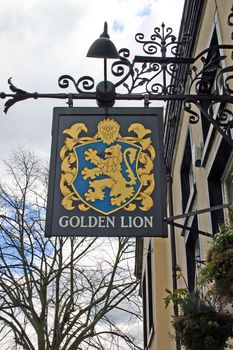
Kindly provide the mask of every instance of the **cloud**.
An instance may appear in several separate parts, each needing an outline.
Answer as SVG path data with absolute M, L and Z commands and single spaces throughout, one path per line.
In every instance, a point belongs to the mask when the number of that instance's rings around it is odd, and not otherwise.
M 103 79 L 103 61 L 98 59 L 87 58 L 86 54 L 91 44 L 103 31 L 104 21 L 108 22 L 109 33 L 111 38 L 118 50 L 126 46 L 130 51 L 132 60 L 134 55 L 143 54 L 141 46 L 134 39 L 136 33 L 143 32 L 148 39 L 153 32 L 155 26 L 160 26 L 162 22 L 178 31 L 183 0 L 111 0 L 49 0 L 20 0 L 8 1 L 0 0 L 1 9 L 0 14 L 0 43 L 1 47 L 0 64 L 0 91 L 10 93 L 7 81 L 10 76 L 17 87 L 30 92 L 36 91 L 41 93 L 60 92 L 76 92 L 75 87 L 71 86 L 65 90 L 61 90 L 57 83 L 59 77 L 63 74 L 70 74 L 76 80 L 85 75 L 92 76 L 97 83 Z M 50 99 L 29 99 L 15 104 L 5 117 L 3 110 L 5 100 L 0 100 L 0 118 L 1 122 L 0 135 L 0 161 L 8 158 L 11 150 L 21 145 L 34 151 L 43 158 L 49 158 L 50 154 L 52 115 L 54 106 L 67 106 L 66 100 Z M 74 102 L 75 106 L 97 105 L 95 101 L 79 101 Z M 116 102 L 116 107 L 122 104 Z M 128 106 L 131 101 L 127 101 Z
M 148 4 L 144 6 L 143 9 L 140 10 L 137 14 L 137 16 L 141 17 L 148 16 L 151 14 L 151 4 Z
M 122 32 L 124 29 L 125 25 L 119 21 L 115 20 L 114 20 L 113 24 L 113 28 L 112 28 L 114 32 Z

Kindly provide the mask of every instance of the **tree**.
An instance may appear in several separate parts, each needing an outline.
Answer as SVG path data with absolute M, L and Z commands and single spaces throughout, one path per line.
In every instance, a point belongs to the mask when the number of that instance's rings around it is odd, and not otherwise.
M 133 275 L 132 268 L 132 263 L 134 256 L 134 240 L 126 238 L 95 238 L 81 237 L 77 238 L 69 237 L 57 237 L 49 239 L 44 237 L 45 214 L 47 186 L 47 171 L 42 163 L 30 152 L 20 149 L 12 154 L 11 159 L 6 163 L 8 171 L 7 184 L 0 184 L 0 340 L 1 348 L 7 341 L 7 349 L 43 350 L 110 349 L 140 349 L 140 335 L 135 334 L 135 327 L 140 321 L 141 308 L 138 293 L 138 282 Z

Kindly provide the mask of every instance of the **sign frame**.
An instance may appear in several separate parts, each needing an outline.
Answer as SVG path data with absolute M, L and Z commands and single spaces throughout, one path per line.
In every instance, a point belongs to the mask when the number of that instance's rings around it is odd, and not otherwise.
M 166 215 L 166 178 L 164 166 L 163 139 L 163 109 L 159 107 L 144 108 L 140 107 L 55 107 L 53 115 L 52 138 L 47 208 L 46 214 L 45 237 L 55 236 L 124 237 L 167 237 L 167 225 L 163 220 Z M 153 163 L 153 172 L 149 174 L 155 178 L 154 189 L 146 204 L 145 197 L 149 191 L 140 192 L 142 184 L 138 185 L 135 191 L 135 195 L 119 201 L 120 193 L 111 198 L 110 208 L 106 212 L 102 209 L 104 201 L 110 200 L 112 181 L 105 173 L 102 177 L 102 182 L 108 183 L 103 188 L 104 200 L 88 197 L 89 192 L 92 196 L 95 191 L 102 191 L 97 185 L 100 180 L 98 168 L 96 178 L 88 173 L 88 167 L 80 164 L 90 164 L 92 173 L 96 169 L 93 164 L 95 155 L 91 154 L 90 150 L 96 153 L 97 146 L 104 149 L 98 152 L 104 154 L 103 159 L 109 156 L 107 153 L 111 146 L 116 145 L 128 152 L 132 150 L 131 158 L 127 155 L 128 163 L 135 164 L 134 174 L 140 174 L 130 177 L 136 184 L 143 180 L 146 184 L 146 177 L 143 173 L 142 167 L 138 170 L 139 162 L 136 158 L 137 148 L 136 143 L 138 139 L 143 148 L 140 152 L 140 157 L 150 149 L 155 149 L 155 158 L 148 161 L 147 168 Z M 77 125 L 72 130 L 83 125 L 79 131 L 82 140 L 90 139 L 95 134 L 100 136 L 100 129 L 104 128 L 109 120 L 115 121 L 114 127 L 118 124 L 119 128 L 112 140 L 103 137 L 103 141 L 97 137 L 94 142 L 84 143 L 83 155 L 79 161 L 78 155 L 81 148 L 72 149 L 72 158 L 75 152 L 76 160 L 75 177 L 77 184 L 72 179 L 72 186 L 68 186 L 65 179 L 62 186 L 62 173 L 64 173 L 64 164 L 60 157 L 63 149 L 67 150 L 67 146 L 64 146 L 68 136 L 69 145 L 71 142 L 69 138 L 72 133 L 71 129 L 72 125 Z M 69 208 L 71 201 L 66 201 L 66 209 L 64 203 L 64 190 L 61 194 L 63 187 L 72 188 L 81 205 Z M 84 181 L 79 194 L 78 186 L 81 182 L 76 179 L 81 172 L 87 180 L 87 186 L 95 182 L 95 187 L 84 191 L 85 183 Z M 119 166 L 123 175 L 122 179 L 126 178 L 129 173 L 130 167 L 126 168 L 123 162 Z M 153 205 L 148 208 L 148 203 L 152 201 Z M 73 198 L 72 193 L 66 198 Z M 67 172 L 66 179 L 71 175 Z M 121 183 L 122 193 L 124 187 Z M 137 138 L 133 136 L 137 132 Z M 96 181 L 90 181 L 93 177 Z M 77 209 L 82 207 L 83 211 Z M 96 145 L 93 151 L 93 144 Z

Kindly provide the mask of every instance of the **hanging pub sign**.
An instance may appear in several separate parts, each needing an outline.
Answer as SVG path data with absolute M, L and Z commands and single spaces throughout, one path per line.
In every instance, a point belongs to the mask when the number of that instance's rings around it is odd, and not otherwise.
M 46 225 L 46 236 L 152 236 L 167 237 L 166 226 L 164 222 L 166 197 L 165 190 L 165 178 L 163 159 L 163 121 L 162 108 L 81 108 L 55 107 L 54 112 L 52 134 L 52 143 L 49 186 Z

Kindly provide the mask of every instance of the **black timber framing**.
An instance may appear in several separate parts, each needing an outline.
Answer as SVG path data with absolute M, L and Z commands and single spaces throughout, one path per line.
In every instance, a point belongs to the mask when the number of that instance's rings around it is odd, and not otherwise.
M 183 14 L 182 16 L 179 34 L 179 41 L 185 34 L 189 33 L 191 39 L 189 43 L 187 44 L 185 56 L 188 57 L 193 57 L 193 50 L 194 52 L 196 38 L 198 34 L 200 25 L 200 18 L 202 17 L 203 9 L 206 4 L 206 0 L 186 0 L 184 4 Z M 164 138 L 164 142 L 165 164 L 169 172 L 170 171 L 172 163 L 176 141 L 179 124 L 179 119 L 181 114 L 182 108 L 182 101 L 168 101 L 166 108 L 165 123 Z M 178 71 L 179 79 L 185 83 L 187 79 L 186 71 L 181 64 Z

